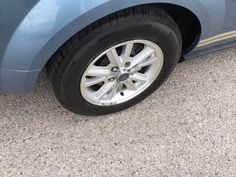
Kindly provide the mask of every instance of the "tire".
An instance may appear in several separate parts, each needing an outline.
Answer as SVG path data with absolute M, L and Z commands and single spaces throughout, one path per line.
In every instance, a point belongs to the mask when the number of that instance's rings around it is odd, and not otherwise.
M 53 84 L 55 94 L 59 102 L 67 109 L 77 114 L 92 116 L 93 115 L 101 115 L 113 113 L 123 110 L 132 106 L 143 100 L 159 88 L 172 72 L 180 57 L 182 48 L 182 39 L 178 28 L 174 21 L 161 9 L 148 6 L 143 7 L 137 7 L 128 9 L 115 13 L 100 20 L 88 26 L 73 37 L 67 42 L 55 53 L 47 67 L 47 70 L 49 77 Z M 133 40 L 142 40 L 149 41 L 159 46 L 163 54 L 163 64 L 158 74 L 153 82 L 144 90 L 139 94 L 131 99 L 125 101 L 118 104 L 100 104 L 102 105 L 94 104 L 84 97 L 82 93 L 82 79 L 86 70 L 93 60 L 106 50 L 118 44 Z M 119 77 L 120 81 L 121 74 Z

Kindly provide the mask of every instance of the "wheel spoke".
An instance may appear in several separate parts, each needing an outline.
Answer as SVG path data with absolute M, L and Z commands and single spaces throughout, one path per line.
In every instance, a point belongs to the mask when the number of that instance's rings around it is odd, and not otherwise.
M 117 93 L 119 89 L 121 83 L 119 82 L 118 81 L 115 85 L 115 87 L 114 85 L 111 91 L 108 96 L 109 100 L 112 100 L 113 96 L 114 98 Z
M 116 49 L 112 49 L 110 50 L 106 53 L 106 54 L 109 60 L 112 64 L 116 66 L 121 67 L 122 64 L 120 58 L 117 53 Z
M 117 82 L 108 82 L 110 83 L 106 83 L 96 92 L 95 97 L 99 100 L 103 98 L 110 90 L 111 92 L 111 90 L 114 86 L 116 83 Z
M 108 67 L 96 66 L 91 66 L 89 70 L 87 71 L 86 75 L 89 76 L 109 76 L 111 73 L 109 68 Z
M 137 88 L 131 79 L 128 79 L 124 81 L 124 83 L 128 90 L 133 90 L 133 91 L 137 90 Z
M 154 57 L 146 61 L 144 61 L 144 62 L 139 64 L 138 66 L 143 67 L 144 67 L 148 66 L 152 64 L 159 59 L 156 57 Z
M 138 73 L 134 73 L 134 74 L 130 76 L 130 79 L 134 81 L 146 82 L 148 79 L 148 77 L 144 74 L 140 73 L 136 72 Z
M 123 56 L 123 63 L 125 63 L 125 62 L 129 61 L 130 57 L 134 44 L 134 42 L 132 41 L 130 42 L 129 42 L 125 45 L 122 56 Z
M 98 84 L 105 81 L 106 79 L 106 77 L 94 77 L 96 78 L 87 79 L 85 80 L 84 85 L 86 87 L 90 87 L 94 85 Z
M 143 68 L 139 66 L 135 66 L 137 67 L 132 68 L 130 73 L 134 74 L 134 73 L 138 72 Z
M 153 54 L 154 50 L 148 47 L 146 47 L 146 48 L 134 57 L 132 62 L 131 64 L 131 68 L 134 67 L 139 64 L 143 62 L 149 57 Z
M 124 84 L 123 82 L 119 82 L 118 87 L 117 93 L 118 91 L 119 93 L 122 89 Z

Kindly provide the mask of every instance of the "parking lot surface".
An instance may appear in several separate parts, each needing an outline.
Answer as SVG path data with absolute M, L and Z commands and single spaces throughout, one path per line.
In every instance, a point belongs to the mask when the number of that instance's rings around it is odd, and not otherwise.
M 236 177 L 236 48 L 231 48 L 179 64 L 170 78 L 160 89 L 143 102 L 123 112 L 102 117 L 86 117 L 73 114 L 67 111 L 59 105 L 54 96 L 50 84 L 43 73 L 38 84 L 35 94 L 25 95 L 0 94 L 0 176 L 19 177 L 48 176 L 93 177 L 115 177 L 128 176 L 146 177 L 171 176 L 176 177 L 181 176 L 198 177 L 213 176 Z

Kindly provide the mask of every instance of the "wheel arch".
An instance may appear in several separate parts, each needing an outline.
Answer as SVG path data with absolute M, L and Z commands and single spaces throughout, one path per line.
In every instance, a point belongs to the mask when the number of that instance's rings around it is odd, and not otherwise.
M 183 5 L 176 4 L 172 2 L 173 3 L 161 2 L 154 2 L 149 0 L 145 0 L 141 2 L 143 3 L 130 4 L 125 6 L 120 6 L 122 7 L 117 6 L 117 8 L 110 11 L 110 10 L 105 13 L 100 13 L 104 15 L 102 15 L 89 21 L 81 27 L 78 26 L 79 31 L 77 30 L 71 31 L 69 35 L 63 41 L 65 42 L 61 44 L 63 44 L 73 36 L 80 31 L 81 31 L 88 26 L 93 23 L 106 16 L 108 16 L 114 13 L 124 9 L 131 8 L 136 6 L 153 5 L 157 7 L 162 8 L 174 19 L 180 29 L 181 34 L 184 40 L 183 50 L 183 54 L 185 54 L 192 50 L 198 43 L 202 36 L 207 36 L 207 29 L 206 27 L 205 29 L 203 24 L 207 24 L 208 19 L 207 16 L 207 12 L 202 9 L 203 11 L 202 12 L 198 12 L 193 9 L 189 8 L 182 4 Z M 84 21 L 83 17 L 79 17 L 70 23 L 70 25 L 66 27 L 55 36 L 59 35 L 65 31 L 72 26 L 76 26 L 78 25 L 80 20 Z M 188 20 L 184 22 L 182 18 L 178 23 L 180 13 L 184 14 L 180 18 L 184 17 L 184 15 L 189 15 L 187 16 L 191 18 L 183 18 Z M 191 35 L 191 39 L 187 41 L 187 37 L 184 32 L 186 32 L 186 30 L 189 32 L 188 35 Z M 194 28 L 188 28 L 187 23 L 191 23 L 191 26 L 197 28 L 195 31 Z M 176 13 L 172 13 L 171 8 L 175 8 L 176 9 Z M 99 8 L 94 11 L 99 11 L 102 12 L 102 10 L 100 11 L 100 8 L 103 9 L 102 5 L 101 7 L 97 7 Z M 58 45 L 58 48 L 53 52 L 56 52 L 62 45 Z M 110 6 L 110 3 L 105 5 Z M 199 7 L 202 5 L 198 3 Z M 89 14 L 94 12 L 92 10 Z M 53 37 L 51 41 L 53 44 Z M 201 17 L 205 16 L 205 18 Z M 180 25 L 184 25 L 184 27 L 182 26 Z M 183 27 L 182 29 L 180 28 Z
M 186 0 L 178 1 L 170 3 L 169 0 L 136 0 L 135 2 L 131 0 L 111 1 L 105 0 L 97 2 L 98 1 L 87 3 L 84 1 L 79 1 L 73 0 L 75 5 L 73 6 L 73 2 L 69 3 L 65 0 L 55 1 L 55 3 L 48 4 L 48 0 L 42 0 L 36 5 L 17 28 L 8 45 L 4 56 L 4 60 L 2 63 L 2 67 L 22 70 L 33 70 L 42 68 L 50 57 L 56 50 L 76 33 L 95 21 L 103 17 L 123 9 L 139 5 L 152 4 L 164 6 L 171 5 L 182 7 L 196 14 L 196 16 L 202 25 L 207 21 L 206 11 L 202 8 L 202 4 L 197 1 L 190 3 Z M 77 4 L 81 12 L 71 13 L 68 12 L 74 11 L 76 4 Z M 202 32 L 204 36 L 204 28 Z M 14 53 L 18 53 L 17 57 Z M 206 18 L 202 18 L 204 15 Z

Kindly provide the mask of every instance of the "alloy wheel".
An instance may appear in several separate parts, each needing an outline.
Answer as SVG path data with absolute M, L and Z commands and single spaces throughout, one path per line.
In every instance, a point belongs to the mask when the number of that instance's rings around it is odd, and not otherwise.
M 150 41 L 146 40 L 131 40 L 111 47 L 106 50 L 93 60 L 86 69 L 82 77 L 80 85 L 81 93 L 84 99 L 90 103 L 95 105 L 108 106 L 123 103 L 132 99 L 147 89 L 156 79 L 160 73 L 163 66 L 164 60 L 163 52 L 160 47 L 156 44 Z

